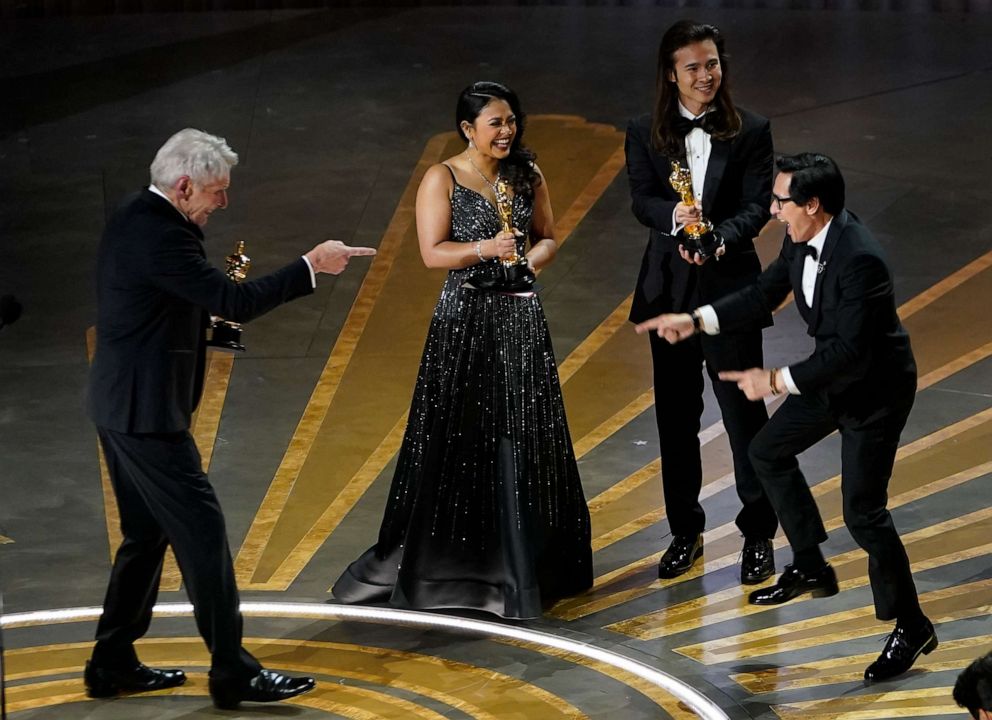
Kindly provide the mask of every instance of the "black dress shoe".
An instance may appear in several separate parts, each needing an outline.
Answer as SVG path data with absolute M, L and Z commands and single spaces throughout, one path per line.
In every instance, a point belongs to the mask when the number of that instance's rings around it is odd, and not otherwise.
M 162 670 L 151 668 L 139 663 L 134 668 L 120 669 L 100 667 L 87 660 L 84 672 L 84 682 L 88 696 L 92 698 L 112 697 L 122 692 L 140 692 L 166 689 L 179 686 L 185 683 L 186 677 L 183 671 L 179 669 Z
M 938 640 L 931 622 L 927 619 L 923 625 L 914 630 L 910 630 L 897 623 L 895 629 L 889 636 L 885 646 L 878 659 L 865 670 L 864 677 L 867 683 L 887 680 L 902 674 L 909 670 L 920 654 L 930 654 L 938 645 Z
M 209 690 L 215 706 L 220 709 L 236 709 L 241 702 L 272 702 L 286 700 L 311 690 L 315 687 L 315 680 L 310 677 L 291 677 L 269 669 L 262 669 L 257 675 L 247 681 L 217 680 L 211 678 L 209 682 Z
M 694 535 L 675 535 L 669 547 L 663 555 L 658 565 L 658 577 L 662 579 L 674 578 L 687 572 L 693 564 L 703 553 L 703 542 L 701 533 Z
M 749 585 L 758 584 L 773 576 L 775 572 L 774 553 L 771 539 L 746 539 L 743 548 L 741 562 L 741 583 Z
M 749 596 L 749 603 L 756 605 L 775 605 L 784 603 L 798 596 L 808 592 L 814 597 L 823 597 L 835 595 L 839 592 L 839 588 L 834 570 L 829 564 L 825 564 L 823 568 L 814 574 L 806 574 L 796 569 L 791 565 L 787 565 L 784 572 L 779 578 L 775 585 L 751 592 Z

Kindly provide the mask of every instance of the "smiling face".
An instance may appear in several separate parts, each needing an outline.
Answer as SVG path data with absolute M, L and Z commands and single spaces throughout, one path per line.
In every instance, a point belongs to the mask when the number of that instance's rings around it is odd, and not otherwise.
M 202 184 L 184 176 L 177 184 L 178 197 L 177 202 L 179 209 L 194 223 L 202 227 L 207 223 L 211 213 L 218 209 L 226 208 L 228 201 L 227 192 L 230 182 L 230 177 L 208 180 Z
M 669 71 L 667 79 L 677 85 L 681 103 L 694 115 L 700 115 L 715 98 L 722 82 L 722 71 L 717 47 L 712 40 L 708 39 L 681 47 L 672 55 L 674 70 Z
M 796 243 L 805 242 L 813 238 L 822 226 L 822 223 L 818 223 L 816 215 L 810 213 L 809 203 L 799 204 L 791 199 L 790 188 L 793 173 L 780 172 L 774 181 L 773 192 L 770 208 L 771 215 L 780 222 L 786 224 L 791 240 Z
M 473 143 L 478 152 L 498 160 L 506 158 L 509 154 L 515 137 L 517 133 L 517 119 L 507 101 L 495 97 L 483 108 L 473 123 L 462 122 L 462 131 Z

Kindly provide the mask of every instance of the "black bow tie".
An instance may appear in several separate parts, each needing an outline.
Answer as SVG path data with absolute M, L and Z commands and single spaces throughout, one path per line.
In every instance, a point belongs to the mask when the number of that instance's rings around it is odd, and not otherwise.
M 808 242 L 804 244 L 803 254 L 811 257 L 815 262 L 818 258 L 818 253 L 817 248 L 811 245 Z
M 705 115 L 692 119 L 686 118 L 680 114 L 673 120 L 673 127 L 678 134 L 685 136 L 695 129 L 700 128 L 708 132 L 708 128 L 704 126 L 704 121 Z

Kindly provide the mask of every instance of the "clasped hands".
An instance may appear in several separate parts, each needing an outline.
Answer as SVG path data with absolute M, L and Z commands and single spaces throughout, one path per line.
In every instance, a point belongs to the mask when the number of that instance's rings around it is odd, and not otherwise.
M 480 247 L 481 253 L 487 260 L 495 258 L 508 259 L 515 257 L 517 254 L 517 239 L 524 236 L 518 229 L 514 228 L 508 231 L 501 231 L 492 238 L 481 241 Z
M 699 221 L 701 217 L 701 211 L 698 205 L 687 205 L 680 201 L 675 208 L 674 218 L 677 226 L 682 227 L 693 224 Z M 710 256 L 703 257 L 698 252 L 690 254 L 681 243 L 678 247 L 679 253 L 683 260 L 691 264 L 702 265 L 708 260 Z M 726 250 L 725 246 L 721 245 L 715 251 L 712 257 L 718 258 L 725 254 Z
M 695 335 L 695 327 L 691 313 L 677 313 L 675 314 L 663 314 L 637 324 L 634 330 L 639 334 L 654 331 L 672 345 Z M 758 368 L 751 368 L 746 370 L 719 372 L 719 379 L 729 382 L 734 382 L 749 400 L 760 400 L 768 396 L 776 394 L 770 384 L 772 374 L 768 369 Z
M 362 256 L 372 256 L 376 255 L 376 249 L 370 247 L 356 246 L 349 246 L 337 240 L 328 240 L 316 246 L 305 254 L 315 273 L 325 273 L 337 275 L 344 271 L 351 257 Z

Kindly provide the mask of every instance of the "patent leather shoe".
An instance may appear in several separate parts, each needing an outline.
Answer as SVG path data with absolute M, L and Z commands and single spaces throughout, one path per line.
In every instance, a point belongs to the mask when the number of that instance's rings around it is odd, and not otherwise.
M 741 583 L 749 585 L 758 584 L 773 576 L 775 572 L 774 552 L 771 540 L 762 538 L 756 539 L 746 539 L 743 548 L 741 560 Z
M 864 677 L 867 683 L 882 681 L 901 675 L 910 669 L 920 654 L 930 654 L 939 644 L 932 623 L 926 619 L 924 624 L 914 630 L 910 630 L 898 623 L 890 635 L 880 656 L 865 670 Z
M 92 698 L 102 698 L 111 697 L 123 692 L 142 692 L 167 689 L 185 684 L 186 676 L 181 669 L 170 669 L 164 670 L 147 667 L 139 662 L 135 667 L 125 669 L 102 667 L 87 661 L 84 672 L 84 681 L 87 695 Z
M 776 605 L 784 603 L 806 593 L 810 593 L 814 597 L 825 597 L 835 595 L 839 592 L 839 588 L 834 570 L 829 564 L 825 564 L 823 568 L 815 573 L 807 574 L 796 569 L 791 565 L 787 565 L 785 570 L 773 586 L 753 591 L 749 596 L 749 603 L 756 605 Z
M 658 577 L 662 579 L 668 579 L 677 577 L 687 572 L 693 564 L 703 553 L 703 542 L 701 533 L 694 535 L 675 535 L 670 545 L 660 560 L 658 568 Z
M 269 669 L 262 669 L 257 675 L 247 681 L 209 679 L 209 690 L 215 707 L 222 709 L 236 709 L 241 702 L 273 702 L 285 700 L 309 691 L 315 687 L 315 680 L 310 677 L 291 677 Z

